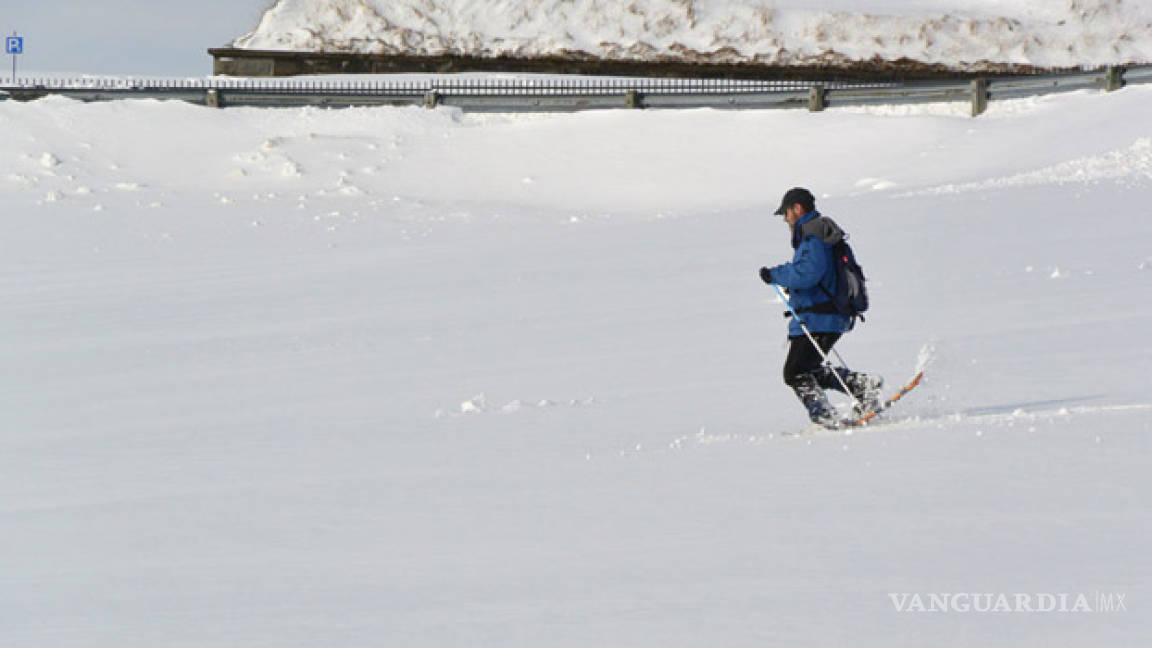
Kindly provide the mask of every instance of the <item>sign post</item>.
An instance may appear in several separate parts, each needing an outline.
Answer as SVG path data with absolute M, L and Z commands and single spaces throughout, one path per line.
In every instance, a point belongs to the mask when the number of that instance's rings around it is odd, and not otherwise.
M 12 35 L 5 38 L 5 49 L 6 53 L 12 56 L 12 80 L 15 84 L 17 69 L 17 56 L 23 53 L 24 45 L 24 41 L 23 37 L 18 36 L 15 30 Z

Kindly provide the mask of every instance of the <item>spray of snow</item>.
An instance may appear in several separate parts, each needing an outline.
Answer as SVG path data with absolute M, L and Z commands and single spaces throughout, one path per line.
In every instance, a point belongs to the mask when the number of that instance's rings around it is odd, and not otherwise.
M 929 342 L 923 345 L 918 353 L 916 367 L 914 373 L 920 373 L 925 371 L 935 358 L 937 350 L 935 343 Z

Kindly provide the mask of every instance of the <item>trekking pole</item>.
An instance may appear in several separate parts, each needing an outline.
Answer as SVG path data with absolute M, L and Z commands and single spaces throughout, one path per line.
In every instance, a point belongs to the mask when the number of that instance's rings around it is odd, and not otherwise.
M 836 349 L 831 349 L 832 354 L 836 356 L 837 359 L 841 366 L 847 369 L 849 368 L 847 364 Z
M 784 303 L 788 306 L 789 311 L 788 316 L 795 317 L 803 329 L 807 332 L 803 319 L 798 315 L 789 302 L 786 297 L 775 284 L 773 284 Z M 847 369 L 849 368 L 846 362 L 836 348 L 831 349 L 832 354 L 836 357 L 841 366 Z
M 822 359 L 825 365 L 844 389 L 845 394 L 847 394 L 852 401 L 854 406 L 863 409 L 862 403 L 857 399 L 840 374 L 833 366 L 828 356 L 815 339 L 803 320 L 793 307 L 784 292 L 778 284 L 773 283 L 772 285 L 785 305 L 799 324 L 807 338 L 816 350 Z M 847 369 L 847 367 L 837 352 L 837 356 Z

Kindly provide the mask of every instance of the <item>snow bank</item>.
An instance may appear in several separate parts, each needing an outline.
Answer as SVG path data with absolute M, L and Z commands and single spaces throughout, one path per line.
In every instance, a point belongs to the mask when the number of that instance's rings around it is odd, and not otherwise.
M 281 0 L 268 10 L 254 31 L 235 40 L 234 47 L 252 49 L 428 55 L 516 56 L 520 57 L 565 56 L 654 61 L 665 60 L 778 64 L 832 64 L 854 61 L 906 59 L 963 68 L 991 63 L 1058 67 L 1087 66 L 1152 60 L 1152 5 L 1130 0 L 1053 0 L 1046 2 L 975 0 L 833 0 L 822 3 L 787 0 L 760 2 L 749 0 L 600 0 L 592 3 L 552 0 Z

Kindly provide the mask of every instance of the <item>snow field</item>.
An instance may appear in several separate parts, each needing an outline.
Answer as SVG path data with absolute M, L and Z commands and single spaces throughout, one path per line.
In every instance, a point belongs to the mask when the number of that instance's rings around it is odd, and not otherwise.
M 5 235 L 0 238 L 0 359 L 6 368 L 0 399 L 0 589 L 7 646 L 622 645 L 1070 645 L 1139 643 L 1149 637 L 1146 536 L 1150 415 L 1149 248 L 1146 88 L 999 103 L 975 121 L 942 107 L 898 111 L 758 112 L 613 112 L 539 116 L 474 116 L 441 109 L 216 111 L 175 103 L 0 103 L 0 179 Z M 924 345 L 933 350 L 927 382 L 894 410 L 897 422 L 847 435 L 808 434 L 802 409 L 780 381 L 785 321 L 755 269 L 788 256 L 786 228 L 770 214 L 783 190 L 799 183 L 816 190 L 820 208 L 848 230 L 872 283 L 874 313 L 838 347 L 853 365 L 883 374 L 893 386 L 909 376 Z M 1124 591 L 1131 610 L 1114 614 L 907 614 L 894 611 L 888 592 L 1071 592 Z

